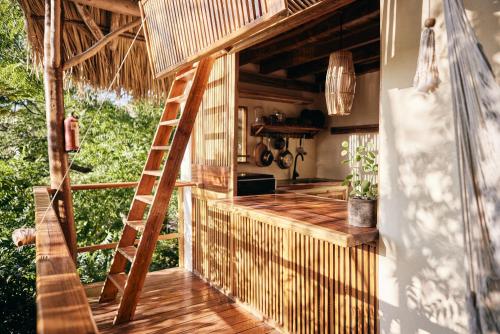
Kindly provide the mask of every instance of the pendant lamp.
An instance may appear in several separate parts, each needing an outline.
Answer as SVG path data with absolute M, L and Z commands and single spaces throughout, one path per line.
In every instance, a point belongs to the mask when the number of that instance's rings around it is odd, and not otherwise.
M 356 79 L 352 55 L 351 51 L 337 51 L 330 55 L 328 71 L 326 76 L 325 91 L 326 103 L 329 115 L 348 115 L 350 114 L 354 98 L 356 83 Z
M 329 115 L 348 115 L 350 114 L 354 98 L 356 83 L 355 69 L 354 68 L 352 53 L 350 51 L 342 50 L 343 46 L 342 16 L 341 15 L 340 30 L 340 50 L 331 54 L 330 53 L 328 70 L 326 75 L 325 90 L 326 103 Z

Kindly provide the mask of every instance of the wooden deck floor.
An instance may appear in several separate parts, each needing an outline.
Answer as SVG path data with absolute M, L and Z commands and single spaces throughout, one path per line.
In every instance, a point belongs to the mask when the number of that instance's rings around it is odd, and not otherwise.
M 99 286 L 93 285 L 87 286 L 86 290 L 95 320 L 101 333 L 156 333 L 262 333 L 271 333 L 276 330 L 259 320 L 193 274 L 182 269 L 174 268 L 165 270 L 149 273 L 137 307 L 136 315 L 134 321 L 118 326 L 111 326 L 117 307 L 117 302 L 98 304 Z

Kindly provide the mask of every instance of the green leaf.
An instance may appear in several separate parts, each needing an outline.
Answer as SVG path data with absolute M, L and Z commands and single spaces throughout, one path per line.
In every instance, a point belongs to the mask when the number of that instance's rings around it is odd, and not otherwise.
M 348 153 L 348 151 L 346 150 L 342 150 L 341 152 L 341 156 L 346 156 Z
M 341 144 L 342 147 L 346 149 L 350 146 L 349 145 L 347 141 L 343 141 Z

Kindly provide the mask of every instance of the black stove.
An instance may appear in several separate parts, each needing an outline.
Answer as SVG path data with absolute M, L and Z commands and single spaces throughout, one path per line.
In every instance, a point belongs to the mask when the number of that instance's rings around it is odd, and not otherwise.
M 237 178 L 237 196 L 259 195 L 264 194 L 271 194 L 275 193 L 276 185 L 276 181 L 274 175 L 269 174 L 251 173 L 238 173 Z

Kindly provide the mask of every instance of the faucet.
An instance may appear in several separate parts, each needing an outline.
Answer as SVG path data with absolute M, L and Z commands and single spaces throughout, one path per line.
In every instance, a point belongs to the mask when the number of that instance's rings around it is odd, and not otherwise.
M 304 154 L 299 152 L 300 153 L 297 153 L 295 157 L 293 173 L 292 180 L 296 180 L 299 175 L 299 173 L 297 171 L 297 162 L 299 155 L 301 158 L 303 162 L 304 160 Z

